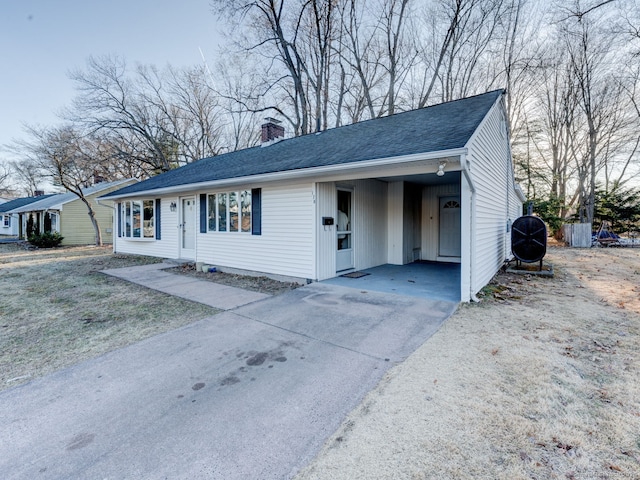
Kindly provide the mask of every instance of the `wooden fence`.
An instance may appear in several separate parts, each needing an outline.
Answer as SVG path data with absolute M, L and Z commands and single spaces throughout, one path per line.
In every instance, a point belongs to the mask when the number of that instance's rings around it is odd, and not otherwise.
M 588 248 L 592 246 L 592 227 L 590 223 L 583 223 L 581 224 L 567 224 L 563 225 L 563 234 L 564 240 L 570 247 L 584 248 Z

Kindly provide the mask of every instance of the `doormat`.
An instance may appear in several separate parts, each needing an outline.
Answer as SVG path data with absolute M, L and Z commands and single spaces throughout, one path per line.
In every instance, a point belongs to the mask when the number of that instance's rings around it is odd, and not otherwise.
M 341 277 L 352 278 L 360 278 L 365 276 L 370 275 L 370 273 L 360 272 L 357 271 L 353 272 L 341 275 Z

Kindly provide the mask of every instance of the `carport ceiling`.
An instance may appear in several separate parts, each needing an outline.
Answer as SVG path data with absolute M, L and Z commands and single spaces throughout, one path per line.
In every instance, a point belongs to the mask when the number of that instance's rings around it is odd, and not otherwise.
M 402 181 L 409 182 L 416 184 L 428 186 L 452 184 L 453 183 L 460 183 L 460 171 L 446 172 L 444 176 L 438 176 L 434 173 L 413 175 L 378 177 L 375 179 L 387 182 Z

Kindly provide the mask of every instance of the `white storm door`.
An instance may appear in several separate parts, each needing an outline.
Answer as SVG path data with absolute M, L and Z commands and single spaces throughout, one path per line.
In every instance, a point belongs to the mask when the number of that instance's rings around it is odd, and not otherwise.
M 181 216 L 180 231 L 180 258 L 187 259 L 195 259 L 195 247 L 196 225 L 196 220 L 195 197 L 185 197 L 180 199 L 181 208 L 180 211 Z
M 439 224 L 439 257 L 445 257 L 460 258 L 461 252 L 461 217 L 460 196 L 452 196 L 450 197 L 440 197 Z
M 353 244 L 352 231 L 352 192 L 347 190 L 337 190 L 337 202 L 338 208 L 336 218 L 337 246 L 336 263 L 336 271 L 338 272 L 354 268 L 354 260 L 352 244 Z

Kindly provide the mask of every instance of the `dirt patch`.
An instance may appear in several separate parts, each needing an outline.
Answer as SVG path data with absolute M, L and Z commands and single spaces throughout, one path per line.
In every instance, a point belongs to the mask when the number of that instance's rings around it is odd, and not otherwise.
M 278 295 L 299 287 L 300 285 L 296 283 L 279 281 L 263 276 L 258 276 L 240 275 L 221 272 L 207 272 L 197 271 L 194 263 L 186 263 L 177 267 L 166 269 L 163 271 L 191 276 L 199 279 L 256 292 L 272 295 Z
M 0 306 L 0 390 L 11 387 L 62 368 L 217 313 L 216 309 L 174 297 L 102 274 L 100 270 L 160 262 L 157 258 L 126 255 L 113 255 L 110 247 L 64 247 L 52 249 L 26 250 L 18 244 L 2 244 L 0 248 L 0 290 L 4 294 Z
M 298 475 L 297 479 L 640 479 L 640 252 L 636 249 L 584 249 L 550 248 L 544 261 L 554 265 L 555 278 L 500 273 L 482 292 L 480 304 L 463 304 L 435 335 L 404 362 L 391 370 L 327 442 L 317 459 Z

